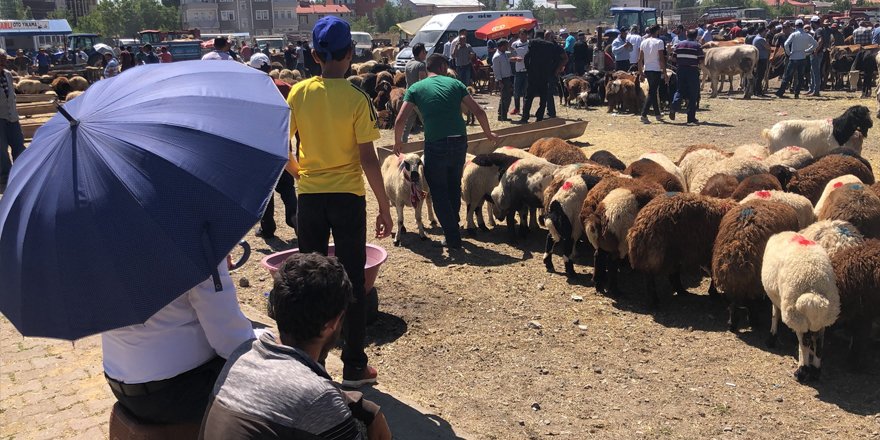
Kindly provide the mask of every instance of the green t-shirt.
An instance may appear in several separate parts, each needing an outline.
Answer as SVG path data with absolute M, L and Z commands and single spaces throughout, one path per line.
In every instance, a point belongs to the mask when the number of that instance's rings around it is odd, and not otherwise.
M 421 112 L 424 121 L 426 141 L 435 141 L 451 136 L 466 135 L 466 125 L 461 113 L 461 106 L 462 100 L 468 93 L 467 89 L 462 82 L 454 78 L 443 76 L 432 76 L 418 82 L 411 87 L 407 89 L 404 100 L 416 105 Z

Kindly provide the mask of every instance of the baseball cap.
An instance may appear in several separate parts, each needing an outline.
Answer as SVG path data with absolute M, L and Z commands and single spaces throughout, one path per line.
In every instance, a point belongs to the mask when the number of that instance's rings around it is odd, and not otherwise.
M 797 19 L 795 22 L 795 26 L 802 26 L 804 25 L 804 21 L 800 19 Z
M 312 30 L 312 38 L 314 49 L 323 55 L 325 60 L 329 60 L 332 53 L 345 49 L 351 46 L 352 42 L 352 38 L 349 24 L 337 17 L 333 16 L 329 16 L 319 19 Z
M 817 16 L 815 15 L 811 17 L 810 21 L 812 22 L 816 22 L 820 21 L 820 18 Z
M 568 33 L 566 28 L 561 28 L 558 33 L 561 34 L 566 34 Z
M 253 68 L 259 69 L 265 64 L 270 65 L 271 63 L 268 56 L 263 53 L 258 53 L 253 55 L 252 55 L 248 63 L 249 66 Z

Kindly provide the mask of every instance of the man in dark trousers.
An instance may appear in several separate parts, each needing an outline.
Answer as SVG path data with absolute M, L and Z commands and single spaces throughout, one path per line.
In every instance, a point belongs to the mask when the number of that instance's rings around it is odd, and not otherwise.
M 579 32 L 577 36 L 577 40 L 574 45 L 573 53 L 575 74 L 580 76 L 584 74 L 587 69 L 586 69 L 593 57 L 593 49 L 587 41 L 585 33 Z
M 535 97 L 539 97 L 539 106 L 535 116 L 537 121 L 543 120 L 549 94 L 548 92 L 550 79 L 563 70 L 568 59 L 562 47 L 552 42 L 553 36 L 552 31 L 546 31 L 544 39 L 537 38 L 530 41 L 529 50 L 525 57 L 525 64 L 528 75 L 528 84 L 527 93 L 523 105 L 522 119 L 518 122 L 524 124 L 528 122 L 532 103 Z M 555 117 L 555 114 L 549 116 Z
M 678 87 L 670 107 L 670 119 L 675 120 L 676 112 L 680 110 L 681 100 L 685 98 L 688 102 L 687 124 L 698 124 L 696 113 L 699 97 L 699 80 L 700 72 L 699 67 L 704 55 L 700 44 L 696 42 L 697 33 L 695 29 L 687 30 L 687 40 L 679 42 L 674 49 L 674 53 L 678 69 L 677 73 Z
M 660 81 L 668 82 L 666 70 L 666 60 L 665 43 L 658 37 L 660 29 L 660 25 L 653 25 L 648 30 L 649 37 L 643 40 L 639 49 L 638 67 L 640 72 L 644 75 L 648 82 L 649 89 L 647 98 L 644 104 L 641 114 L 641 121 L 646 124 L 650 122 L 647 117 L 649 109 L 653 106 L 655 115 L 658 121 L 662 119 L 658 95 L 660 88 Z
M 486 113 L 474 100 L 461 81 L 447 76 L 448 62 L 441 54 L 432 54 L 427 60 L 428 77 L 418 82 L 408 89 L 404 98 L 404 103 L 395 122 L 393 153 L 402 154 L 404 125 L 416 107 L 421 111 L 425 128 L 424 165 L 424 176 L 430 190 L 435 212 L 444 232 L 444 240 L 439 244 L 450 249 L 461 249 L 462 241 L 459 227 L 461 202 L 461 180 L 467 152 L 467 129 L 461 114 L 462 105 L 472 112 L 490 141 L 497 144 L 498 138 L 491 130 Z

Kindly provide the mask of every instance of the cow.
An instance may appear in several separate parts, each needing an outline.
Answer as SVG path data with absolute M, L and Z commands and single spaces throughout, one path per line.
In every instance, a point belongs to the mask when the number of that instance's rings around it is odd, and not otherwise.
M 750 99 L 754 88 L 754 81 L 753 72 L 758 60 L 758 50 L 755 46 L 747 45 L 736 45 L 738 46 L 712 48 L 705 51 L 705 58 L 702 68 L 711 81 L 711 97 L 716 98 L 719 90 L 719 78 L 723 75 L 731 75 L 740 74 L 745 81 L 744 99 Z
M 843 87 L 844 80 L 850 71 L 855 57 L 861 47 L 858 45 L 851 45 L 847 46 L 832 46 L 829 52 L 829 64 L 831 76 L 831 82 L 832 88 L 839 88 Z

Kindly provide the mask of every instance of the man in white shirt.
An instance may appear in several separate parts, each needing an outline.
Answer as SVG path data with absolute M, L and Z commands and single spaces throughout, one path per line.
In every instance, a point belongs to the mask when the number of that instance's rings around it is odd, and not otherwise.
M 452 53 L 451 51 L 453 42 L 455 37 L 453 34 L 449 34 L 447 42 L 443 44 L 443 55 L 450 63 L 452 60 Z
M 639 32 L 638 25 L 634 24 L 631 28 L 629 35 L 626 37 L 626 41 L 631 45 L 631 51 L 629 55 L 629 61 L 631 66 L 637 65 L 639 58 L 639 49 L 643 40 L 642 36 Z
M 529 35 L 527 30 L 524 29 L 519 31 L 519 38 L 511 43 L 511 47 L 514 52 L 515 57 L 520 59 L 515 64 L 513 92 L 514 102 L 514 110 L 509 113 L 512 115 L 518 115 L 520 111 L 520 101 L 526 96 L 528 80 L 527 72 L 524 61 L 525 57 L 528 52 Z
M 519 59 L 508 55 L 509 44 L 506 39 L 502 39 L 498 43 L 496 52 L 491 61 L 494 77 L 498 85 L 501 92 L 500 103 L 498 111 L 498 121 L 509 121 L 507 115 L 510 105 L 513 92 L 513 72 L 511 66 L 511 62 Z
M 234 285 L 224 260 L 218 268 L 223 290 L 217 292 L 210 278 L 189 290 L 163 308 L 144 323 L 102 333 L 103 363 L 106 378 L 113 393 L 121 405 L 139 419 L 147 423 L 166 424 L 199 422 L 204 414 L 215 381 L 231 353 L 242 344 L 254 338 L 254 333 L 250 322 L 240 310 Z
M 229 53 L 230 46 L 227 38 L 223 37 L 218 37 L 214 39 L 214 50 L 206 54 L 202 58 L 202 60 L 232 60 L 232 59 Z
M 640 46 L 638 62 L 639 71 L 644 75 L 648 82 L 649 87 L 648 95 L 642 110 L 641 119 L 642 123 L 650 123 L 647 117 L 649 108 L 653 105 L 655 117 L 659 120 L 662 119 L 658 96 L 660 86 L 661 76 L 664 82 L 668 82 L 668 78 L 666 72 L 666 64 L 665 43 L 658 37 L 660 25 L 653 25 L 648 30 L 649 37 L 643 41 Z

